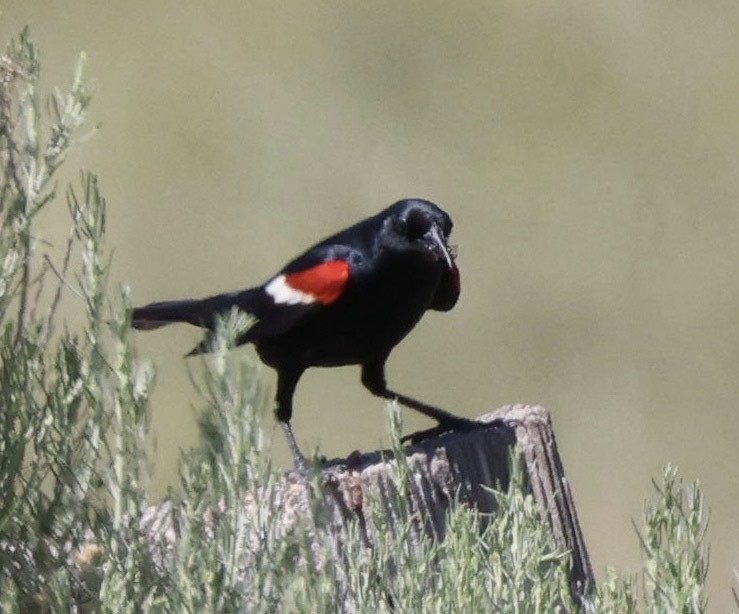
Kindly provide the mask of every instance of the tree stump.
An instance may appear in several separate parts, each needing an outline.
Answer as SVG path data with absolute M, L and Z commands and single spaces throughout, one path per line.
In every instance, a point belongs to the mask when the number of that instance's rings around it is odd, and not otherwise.
M 464 433 L 451 433 L 423 441 L 407 448 L 407 460 L 412 473 L 411 503 L 425 521 L 423 529 L 444 539 L 446 512 L 459 488 L 462 501 L 485 513 L 495 513 L 495 499 L 487 489 L 506 490 L 510 479 L 510 451 L 516 444 L 520 448 L 526 469 L 526 484 L 538 506 L 542 519 L 550 528 L 557 548 L 570 553 L 571 560 L 570 579 L 571 593 L 576 602 L 581 604 L 594 588 L 595 584 L 592 568 L 578 519 L 571 490 L 562 466 L 548 410 L 539 406 L 509 405 L 477 418 L 490 427 Z M 341 518 L 362 517 L 361 503 L 365 489 L 379 490 L 389 518 L 393 515 L 391 490 L 394 479 L 394 468 L 387 460 L 388 453 L 375 452 L 330 462 L 323 470 L 324 485 L 329 487 Z
M 411 484 L 409 504 L 417 511 L 422 525 L 416 528 L 443 540 L 448 508 L 457 494 L 464 503 L 486 513 L 495 513 L 495 499 L 487 489 L 506 490 L 510 480 L 511 449 L 518 445 L 525 464 L 525 484 L 539 508 L 542 520 L 549 526 L 557 549 L 571 553 L 570 588 L 574 601 L 584 606 L 595 585 L 593 572 L 579 523 L 570 487 L 562 466 L 548 411 L 540 406 L 509 405 L 482 416 L 477 420 L 489 426 L 465 433 L 449 433 L 420 442 L 405 449 Z M 288 472 L 283 480 L 276 513 L 287 530 L 301 518 L 311 518 L 314 523 L 330 530 L 338 553 L 346 536 L 345 527 L 351 519 L 359 520 L 365 545 L 372 546 L 363 511 L 364 494 L 370 491 L 379 492 L 388 522 L 392 524 L 398 495 L 395 490 L 397 466 L 390 451 L 376 451 L 327 462 L 321 470 L 321 492 L 325 504 L 319 516 L 311 505 L 311 484 L 293 472 Z M 142 528 L 149 536 L 151 547 L 160 561 L 171 553 L 178 538 L 176 506 L 168 502 L 149 509 L 142 522 Z M 255 493 L 246 493 L 245 506 L 252 506 L 256 497 Z M 217 522 L 215 513 L 205 522 Z

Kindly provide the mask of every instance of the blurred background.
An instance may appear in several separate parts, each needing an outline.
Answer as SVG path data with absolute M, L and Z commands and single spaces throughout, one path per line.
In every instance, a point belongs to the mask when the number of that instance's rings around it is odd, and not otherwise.
M 558 440 L 595 567 L 601 576 L 607 564 L 629 571 L 639 565 L 639 546 L 632 524 L 666 462 L 676 463 L 687 480 L 699 479 L 711 508 L 711 610 L 728 611 L 733 570 L 739 563 L 739 261 L 739 4 L 724 1 L 460 2 L 186 2 L 3 1 L 0 31 L 5 42 L 27 24 L 42 53 L 44 87 L 68 83 L 78 51 L 87 51 L 95 92 L 92 121 L 101 129 L 72 155 L 68 169 L 84 167 L 99 173 L 108 204 L 109 246 L 114 249 L 113 281 L 130 284 L 135 303 L 208 294 L 261 283 L 295 254 L 321 238 L 406 196 L 438 201 L 455 219 L 463 292 L 458 308 L 447 314 L 430 313 L 393 355 L 387 368 L 394 388 L 470 417 L 511 402 L 541 403 L 552 411 Z M 301 444 L 331 457 L 384 445 L 383 403 L 363 391 L 356 368 L 308 371 L 297 393 L 295 427 Z M 140 353 L 160 369 L 152 407 L 157 495 L 176 483 L 178 450 L 194 444 L 197 401 L 182 356 L 200 336 L 184 325 L 136 337 Z M 45 218 L 47 238 L 62 243 L 67 223 L 64 210 Z M 287 467 L 288 456 L 281 433 L 270 424 L 277 462 Z M 430 424 L 406 412 L 406 432 Z M 83 309 L 68 298 L 70 314 Z

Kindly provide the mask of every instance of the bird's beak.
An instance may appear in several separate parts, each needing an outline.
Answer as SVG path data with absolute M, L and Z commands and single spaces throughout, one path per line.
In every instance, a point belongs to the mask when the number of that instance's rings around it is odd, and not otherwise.
M 448 265 L 450 269 L 454 267 L 453 258 L 442 232 L 436 224 L 432 224 L 430 228 L 423 236 L 424 239 L 429 246 L 432 252 L 436 255 L 438 259 L 444 259 Z

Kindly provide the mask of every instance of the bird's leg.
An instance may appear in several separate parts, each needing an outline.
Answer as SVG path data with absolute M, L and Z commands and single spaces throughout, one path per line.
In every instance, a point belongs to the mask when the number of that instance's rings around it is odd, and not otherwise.
M 309 470 L 309 465 L 307 460 L 300 450 L 298 445 L 290 422 L 292 415 L 292 404 L 295 388 L 302 374 L 302 369 L 282 369 L 278 373 L 275 414 L 277 420 L 282 428 L 286 438 L 288 446 L 292 456 L 295 469 L 302 474 L 307 474 Z
M 420 433 L 426 438 L 451 430 L 458 431 L 468 431 L 481 426 L 478 422 L 459 417 L 440 408 L 422 402 L 402 394 L 397 393 L 387 388 L 384 373 L 384 360 L 362 365 L 362 372 L 361 379 L 364 386 L 373 394 L 389 400 L 395 400 L 399 403 L 417 411 L 439 422 L 439 427 Z
M 286 437 L 287 443 L 293 458 L 294 467 L 299 473 L 308 474 L 309 470 L 309 465 L 307 460 L 302 453 L 299 448 L 292 429 L 291 423 L 288 421 L 279 421 L 280 426 L 281 426 Z

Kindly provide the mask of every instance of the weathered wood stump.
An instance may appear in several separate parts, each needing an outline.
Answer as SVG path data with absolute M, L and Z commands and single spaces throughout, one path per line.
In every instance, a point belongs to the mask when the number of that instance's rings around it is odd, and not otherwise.
M 557 548 L 570 553 L 571 561 L 570 580 L 573 598 L 579 603 L 595 588 L 594 575 L 579 523 L 569 483 L 564 473 L 548 411 L 540 406 L 509 405 L 477 418 L 490 427 L 466 433 L 451 433 L 423 441 L 408 448 L 407 459 L 413 475 L 411 503 L 425 521 L 425 530 L 444 538 L 446 513 L 457 492 L 462 501 L 485 513 L 495 512 L 495 499 L 487 489 L 506 490 L 510 479 L 511 448 L 516 445 L 520 448 L 526 468 L 526 483 L 540 510 L 542 519 L 550 528 Z M 391 492 L 394 475 L 393 464 L 386 461 L 387 453 L 375 452 L 329 463 L 324 470 L 325 484 L 333 489 L 335 502 L 344 518 L 361 515 L 362 493 L 367 489 L 380 490 L 389 517 L 393 513 Z
M 550 527 L 557 548 L 570 553 L 571 561 L 570 577 L 571 593 L 576 602 L 582 603 L 594 587 L 594 576 L 579 524 L 571 491 L 560 460 L 549 414 L 545 408 L 511 404 L 477 419 L 488 426 L 471 432 L 445 434 L 410 446 L 406 451 L 411 483 L 409 503 L 421 519 L 418 530 L 444 537 L 447 510 L 456 497 L 483 512 L 495 513 L 495 499 L 488 489 L 505 490 L 509 484 L 511 451 L 516 445 L 520 448 L 526 471 L 526 484 L 540 509 L 542 521 Z M 288 525 L 311 514 L 316 524 L 327 524 L 338 544 L 345 538 L 344 528 L 348 520 L 359 520 L 366 545 L 372 545 L 362 505 L 368 492 L 379 493 L 384 506 L 388 523 L 392 524 L 398 494 L 395 490 L 397 466 L 388 450 L 364 454 L 358 454 L 326 463 L 321 472 L 322 492 L 326 504 L 320 518 L 315 517 L 315 508 L 311 506 L 311 484 L 289 472 L 285 477 L 279 502 L 281 522 Z M 175 519 L 176 511 L 170 503 L 152 509 L 143 523 L 154 548 L 165 557 L 178 538 Z M 245 505 L 252 505 L 256 495 L 247 494 Z

